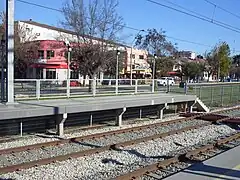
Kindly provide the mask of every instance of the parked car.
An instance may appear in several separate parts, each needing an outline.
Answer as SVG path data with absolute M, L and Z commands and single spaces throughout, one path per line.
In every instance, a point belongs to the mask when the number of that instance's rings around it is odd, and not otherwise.
M 70 87 L 77 87 L 81 85 L 78 81 L 70 81 Z M 62 86 L 65 87 L 67 86 L 67 81 L 66 80 L 64 81 L 63 82 Z
M 159 86 L 166 86 L 169 82 L 170 87 L 171 86 L 175 84 L 174 78 L 170 77 L 163 77 L 157 80 L 158 87 Z

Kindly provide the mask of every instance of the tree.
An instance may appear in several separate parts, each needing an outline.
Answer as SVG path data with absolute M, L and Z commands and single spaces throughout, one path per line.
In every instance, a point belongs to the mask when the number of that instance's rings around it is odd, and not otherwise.
M 232 63 L 230 69 L 230 75 L 234 78 L 235 78 L 239 80 L 240 76 L 240 54 L 233 56 L 232 59 Z
M 217 57 L 219 61 L 220 65 L 220 75 L 222 82 L 225 76 L 226 77 L 229 73 L 230 68 L 231 64 L 230 55 L 230 49 L 229 45 L 225 42 L 221 43 L 218 50 Z
M 218 65 L 216 62 L 217 61 L 216 57 L 216 53 L 215 48 L 214 49 L 207 53 L 206 54 L 205 56 L 206 58 L 205 70 L 208 74 L 208 80 L 206 81 L 209 81 L 211 75 L 215 74 L 217 73 Z
M 158 31 L 155 29 L 148 29 L 147 32 L 148 33 L 144 36 L 139 34 L 136 38 L 136 42 L 135 45 L 140 48 L 143 49 L 147 50 L 150 54 L 149 58 L 148 59 L 149 63 L 151 66 L 153 72 L 153 57 L 154 53 L 155 55 L 160 58 L 156 60 L 156 71 L 160 71 L 161 73 L 160 72 L 161 75 L 166 74 L 165 69 L 166 66 L 168 70 L 173 68 L 169 66 L 174 63 L 172 58 L 165 58 L 174 55 L 176 51 L 176 47 L 174 46 L 177 44 L 172 44 L 171 42 L 166 39 L 165 31 L 162 30 Z
M 221 43 L 216 45 L 206 56 L 207 63 L 206 70 L 208 73 L 208 77 L 213 74 L 218 74 L 221 79 L 223 80 L 225 76 L 227 76 L 229 72 L 230 68 L 230 49 L 229 45 L 225 42 L 221 42 Z M 220 71 L 220 72 L 217 71 L 221 70 Z
M 15 23 L 14 30 L 15 35 L 14 38 L 14 64 L 15 78 L 25 78 L 27 67 L 29 67 L 38 57 L 38 53 L 39 43 L 36 41 L 37 35 L 33 33 L 30 29 L 28 29 L 23 25 L 21 26 L 17 23 Z M 5 13 L 1 13 L 1 20 L 2 24 L 0 32 L 3 39 L 4 36 L 5 37 L 6 20 L 6 16 Z
M 195 80 L 199 78 L 199 76 L 201 76 L 203 72 L 204 68 L 204 65 L 202 63 L 192 62 L 185 62 L 184 64 L 183 62 L 182 69 L 182 74 L 186 77 L 188 81 L 191 79 L 195 79 Z
M 238 65 L 236 64 L 240 65 L 240 54 L 233 56 L 232 59 L 233 60 L 232 63 Z
M 156 68 L 158 71 L 157 70 L 156 74 L 161 77 L 162 76 L 166 76 L 169 74 L 167 73 L 173 70 L 173 67 L 175 62 L 173 58 L 171 57 L 161 57 L 163 58 L 158 58 L 156 61 Z
M 119 47 L 115 44 L 117 37 L 116 35 L 122 30 L 123 26 L 122 18 L 117 13 L 116 9 L 118 6 L 118 0 L 101 0 L 103 1 L 95 0 L 89 1 L 87 2 L 83 0 L 73 0 L 71 1 L 67 1 L 63 8 L 63 14 L 65 18 L 63 25 L 69 29 L 73 30 L 76 35 L 76 39 L 72 54 L 72 59 L 78 63 L 80 68 L 81 73 L 85 73 L 92 78 L 96 77 L 97 73 L 104 70 L 112 61 L 116 59 L 116 54 L 109 52 Z M 91 83 L 89 86 L 89 90 L 91 90 Z
M 106 66 L 105 70 L 104 71 L 105 74 L 111 77 L 114 77 L 115 79 L 116 75 L 116 70 L 117 58 L 113 58 L 113 60 L 109 62 Z M 124 62 L 126 58 L 127 55 L 125 51 L 121 51 L 118 59 L 118 64 L 119 64 L 118 68 L 119 72 L 124 68 L 124 63 L 126 62 Z M 108 53 L 112 56 L 116 55 L 117 52 L 114 50 L 115 51 L 111 51 Z

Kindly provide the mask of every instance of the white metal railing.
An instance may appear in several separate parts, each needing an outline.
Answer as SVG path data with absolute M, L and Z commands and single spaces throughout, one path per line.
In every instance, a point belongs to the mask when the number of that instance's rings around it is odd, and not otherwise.
M 131 79 L 71 79 L 69 90 L 67 86 L 66 80 L 48 79 L 15 79 L 14 83 L 15 97 L 17 99 L 31 99 L 52 98 L 65 97 L 88 96 L 115 95 L 122 94 L 136 94 L 145 93 L 168 92 L 196 94 L 199 93 L 199 96 L 201 96 L 201 87 L 210 86 L 222 86 L 231 85 L 235 84 L 240 86 L 240 82 L 232 83 L 226 83 L 192 83 L 188 84 L 190 90 L 191 91 L 187 92 L 188 88 L 179 88 L 178 84 L 171 86 L 160 86 L 157 80 L 147 79 L 133 79 L 131 84 Z
M 147 93 L 151 93 L 151 85 L 154 81 L 151 79 L 133 79 L 131 84 L 131 79 L 70 79 L 70 86 L 68 91 L 66 80 L 48 79 L 15 79 L 14 83 L 15 95 L 15 99 L 26 99 L 33 98 L 37 99 L 51 97 L 63 97 L 86 96 L 106 95 L 115 94 L 128 94 Z

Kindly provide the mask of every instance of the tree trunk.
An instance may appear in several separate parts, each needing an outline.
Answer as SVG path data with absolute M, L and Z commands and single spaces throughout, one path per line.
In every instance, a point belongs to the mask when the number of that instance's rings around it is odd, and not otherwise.
M 93 83 L 93 82 L 97 76 L 97 74 L 95 73 L 91 75 L 90 76 L 91 81 L 90 79 L 89 82 L 88 92 L 92 92 L 94 88 L 95 88 L 97 87 L 92 87 L 96 85 L 96 83 Z

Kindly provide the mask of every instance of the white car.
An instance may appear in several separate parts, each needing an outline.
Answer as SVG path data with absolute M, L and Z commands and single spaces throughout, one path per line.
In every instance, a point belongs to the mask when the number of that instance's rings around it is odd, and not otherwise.
M 164 86 L 168 85 L 168 82 L 170 86 L 171 86 L 175 84 L 174 78 L 170 77 L 163 77 L 159 79 L 158 78 L 157 82 L 159 86 Z

